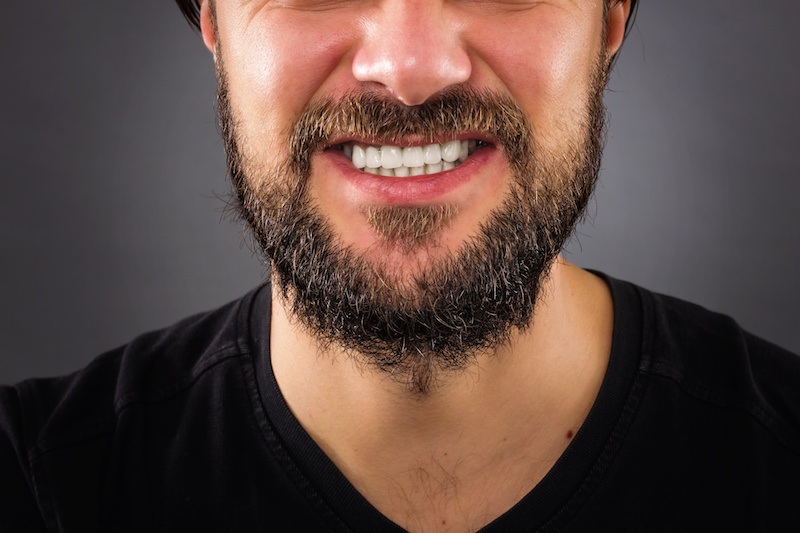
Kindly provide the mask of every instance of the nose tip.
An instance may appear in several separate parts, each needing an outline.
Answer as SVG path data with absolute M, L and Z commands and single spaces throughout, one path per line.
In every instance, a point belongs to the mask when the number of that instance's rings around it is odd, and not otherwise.
M 384 13 L 380 20 L 370 27 L 354 56 L 352 70 L 354 77 L 361 82 L 372 82 L 382 85 L 390 95 L 408 106 L 418 105 L 450 86 L 466 82 L 471 74 L 471 60 L 458 35 L 457 26 L 447 23 L 442 13 L 430 12 L 433 10 L 413 10 L 407 7 L 402 9 Z
M 411 106 L 420 104 L 449 86 L 465 82 L 470 77 L 470 70 L 467 62 L 457 62 L 445 57 L 428 57 L 410 54 L 403 57 L 399 54 L 368 59 L 356 56 L 353 71 L 356 79 L 362 82 L 375 82 L 381 85 L 393 96 L 405 104 Z

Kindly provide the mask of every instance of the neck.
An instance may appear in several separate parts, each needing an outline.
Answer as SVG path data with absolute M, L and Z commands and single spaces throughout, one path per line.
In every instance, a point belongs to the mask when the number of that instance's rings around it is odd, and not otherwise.
M 271 351 L 276 380 L 294 415 L 341 471 L 377 509 L 409 530 L 443 530 L 442 524 L 484 524 L 509 509 L 542 479 L 582 424 L 597 395 L 608 362 L 613 315 L 608 287 L 596 277 L 560 259 L 554 266 L 538 301 L 533 325 L 493 353 L 480 355 L 470 369 L 444 377 L 428 395 L 411 394 L 404 385 L 361 366 L 342 353 L 329 349 L 325 352 L 310 334 L 290 318 L 282 300 L 273 296 Z M 487 490 L 498 496 L 485 503 Z

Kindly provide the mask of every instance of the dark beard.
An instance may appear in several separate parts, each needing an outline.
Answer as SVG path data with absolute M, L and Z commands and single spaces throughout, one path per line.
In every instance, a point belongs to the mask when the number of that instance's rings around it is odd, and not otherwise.
M 270 263 L 280 297 L 289 305 L 291 312 L 324 347 L 335 344 L 357 359 L 406 384 L 409 390 L 421 394 L 429 393 L 440 373 L 466 370 L 478 353 L 489 353 L 508 340 L 513 331 L 524 331 L 531 323 L 539 290 L 557 256 L 583 212 L 594 187 L 600 163 L 604 117 L 602 98 L 607 62 L 604 58 L 599 64 L 584 117 L 583 134 L 554 155 L 537 153 L 525 114 L 509 96 L 455 87 L 419 106 L 409 107 L 369 92 L 350 95 L 336 101 L 312 102 L 294 126 L 289 138 L 289 155 L 282 165 L 259 173 L 249 155 L 253 150 L 239 134 L 229 100 L 222 64 L 218 65 L 220 119 L 232 180 L 238 196 L 241 214 Z M 447 258 L 430 260 L 422 270 L 402 279 L 343 244 L 305 189 L 314 151 L 321 149 L 337 134 L 348 133 L 386 142 L 416 134 L 431 142 L 439 136 L 469 131 L 486 132 L 504 151 L 514 178 L 505 201 L 481 226 L 478 233 Z M 427 239 L 450 220 L 447 216 L 437 221 L 429 208 L 419 208 L 410 217 L 408 211 L 380 211 L 381 225 L 399 228 L 396 235 L 375 230 L 389 243 L 395 237 L 408 249 L 430 244 Z M 428 232 L 418 231 L 421 224 L 427 224 Z

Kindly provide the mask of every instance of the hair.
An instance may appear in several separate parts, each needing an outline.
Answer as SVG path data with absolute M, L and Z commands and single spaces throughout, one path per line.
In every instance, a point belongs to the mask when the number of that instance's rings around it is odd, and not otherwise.
M 200 9 L 200 0 L 176 0 L 177 4 L 186 19 L 195 29 L 200 30 L 200 21 L 199 17 Z M 631 8 L 630 15 L 626 23 L 626 37 L 632 26 L 638 6 L 638 0 L 630 0 L 631 4 Z M 617 3 L 624 0 L 605 0 L 608 5 Z

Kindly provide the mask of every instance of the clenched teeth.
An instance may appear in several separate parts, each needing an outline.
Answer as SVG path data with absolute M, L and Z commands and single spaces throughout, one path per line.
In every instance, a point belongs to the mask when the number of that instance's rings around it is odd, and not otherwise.
M 413 147 L 403 147 L 387 145 L 381 146 L 366 145 L 350 142 L 341 144 L 344 155 L 350 159 L 355 167 L 366 172 L 379 175 L 401 177 L 414 176 L 437 173 L 455 168 L 465 161 L 475 150 L 479 142 L 475 140 L 455 140 L 449 142 Z

